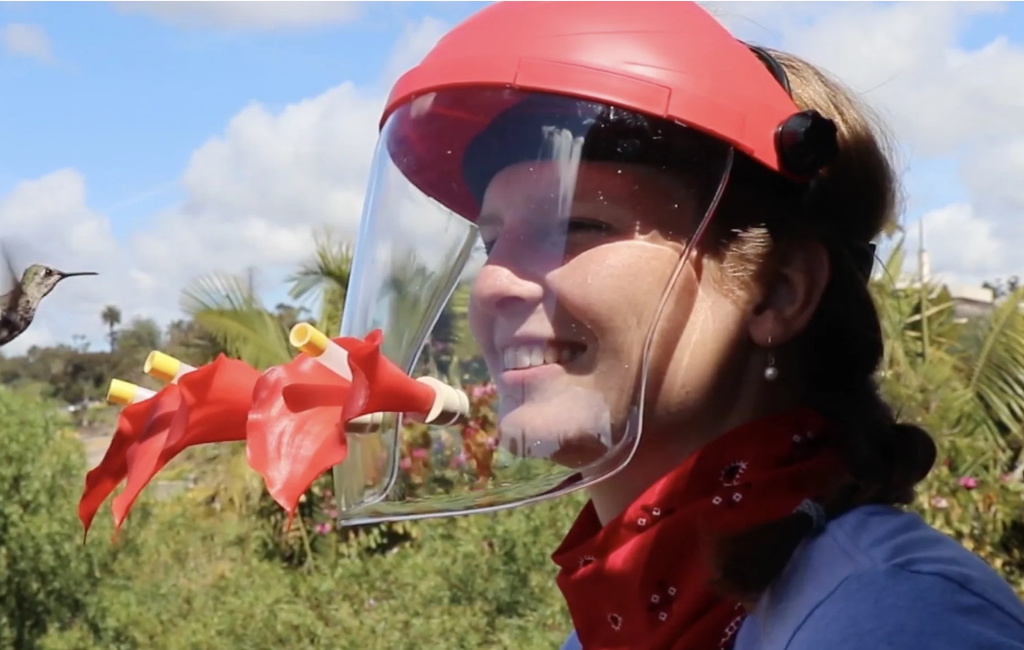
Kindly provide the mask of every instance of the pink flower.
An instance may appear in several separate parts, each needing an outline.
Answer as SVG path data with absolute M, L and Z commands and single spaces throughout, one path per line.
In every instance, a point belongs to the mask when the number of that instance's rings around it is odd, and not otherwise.
M 486 383 L 473 386 L 470 391 L 470 396 L 473 401 L 479 401 L 493 397 L 496 393 L 496 386 L 492 383 Z
M 466 456 L 464 452 L 460 452 L 460 453 L 452 457 L 450 463 L 450 467 L 455 468 L 461 467 L 465 465 L 466 461 Z
M 960 486 L 968 490 L 973 490 L 978 486 L 978 482 L 976 478 L 972 477 L 961 477 L 958 482 Z
M 316 534 L 323 535 L 329 534 L 332 530 L 332 524 L 325 522 L 317 524 L 314 528 L 314 531 Z
M 404 457 L 400 460 L 399 465 L 400 469 L 407 470 L 411 468 L 412 462 L 409 457 Z
M 428 457 L 428 450 L 421 448 L 417 448 L 412 450 L 411 454 L 412 458 L 419 459 L 424 459 Z

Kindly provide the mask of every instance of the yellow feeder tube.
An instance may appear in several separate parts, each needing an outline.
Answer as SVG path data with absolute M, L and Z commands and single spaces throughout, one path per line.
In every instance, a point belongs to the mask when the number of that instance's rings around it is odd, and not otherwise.
M 165 383 L 172 383 L 178 380 L 183 375 L 195 370 L 196 368 L 160 351 L 152 351 L 147 357 L 144 363 L 144 372 L 154 378 Z
M 156 394 L 155 391 L 144 388 L 130 382 L 117 379 L 112 379 L 108 388 L 107 399 L 108 403 L 125 406 L 143 401 L 152 397 Z

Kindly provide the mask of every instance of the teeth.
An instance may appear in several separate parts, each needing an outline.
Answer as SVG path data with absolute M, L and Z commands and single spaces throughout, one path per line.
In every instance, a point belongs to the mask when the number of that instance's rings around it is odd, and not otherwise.
M 555 363 L 568 363 L 582 354 L 582 350 L 570 347 L 547 344 L 549 345 L 518 346 L 505 349 L 503 355 L 504 366 L 506 370 L 520 369 Z
M 537 348 L 533 348 L 530 352 L 530 365 L 535 366 L 543 364 L 545 361 L 545 349 Z

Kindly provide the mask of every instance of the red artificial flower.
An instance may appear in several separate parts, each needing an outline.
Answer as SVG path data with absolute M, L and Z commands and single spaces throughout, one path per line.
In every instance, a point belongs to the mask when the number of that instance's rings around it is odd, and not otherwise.
M 112 439 L 101 462 L 87 474 L 83 494 L 80 500 L 78 513 L 84 527 L 83 540 L 87 537 L 88 531 L 99 507 L 127 475 L 127 457 L 132 446 L 144 433 L 153 404 L 153 398 L 141 402 L 129 405 L 120 412 L 116 429 Z
M 200 444 L 246 440 L 246 420 L 259 372 L 244 363 L 219 355 L 215 361 L 181 377 L 176 384 L 168 385 L 153 397 L 123 410 L 119 419 L 119 427 L 103 460 L 87 477 L 86 490 L 79 508 L 81 518 L 87 530 L 99 506 L 120 482 L 127 477 L 126 489 L 114 499 L 112 506 L 116 528 L 120 528 L 141 491 L 166 464 L 188 447 Z
M 362 340 L 348 337 L 333 339 L 348 352 L 353 380 L 345 380 L 302 353 L 290 362 L 261 374 L 242 362 L 220 355 L 215 361 L 184 375 L 152 398 L 123 409 L 118 428 L 101 464 L 89 473 L 78 512 L 87 530 L 99 506 L 123 479 L 127 478 L 126 488 L 112 503 L 116 527 L 120 527 L 137 497 L 156 473 L 187 447 L 208 443 L 246 441 L 247 461 L 262 476 L 270 494 L 288 513 L 290 523 L 301 497 L 317 477 L 346 458 L 345 423 L 363 415 L 376 412 L 429 413 L 436 399 L 434 388 L 409 377 L 380 353 L 381 333 L 378 329 Z
M 352 380 L 346 380 L 306 355 L 300 355 L 287 364 L 269 369 L 257 382 L 248 421 L 247 456 L 250 466 L 263 477 L 270 495 L 287 513 L 290 524 L 302 495 L 318 476 L 345 459 L 347 452 L 345 423 L 362 415 L 375 412 L 424 413 L 429 411 L 435 399 L 434 389 L 411 378 L 380 353 L 381 331 L 376 330 L 362 340 L 345 336 L 332 340 L 347 351 Z
M 173 420 L 181 410 L 182 400 L 179 385 L 171 384 L 165 387 L 149 400 L 151 408 L 146 426 L 140 434 L 125 450 L 126 483 L 123 491 L 113 499 L 112 508 L 116 533 L 122 525 L 136 499 L 162 465 L 160 461 Z

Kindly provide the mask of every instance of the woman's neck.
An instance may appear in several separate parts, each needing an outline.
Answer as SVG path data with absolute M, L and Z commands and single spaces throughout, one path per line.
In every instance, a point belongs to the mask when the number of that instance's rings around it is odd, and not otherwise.
M 652 429 L 645 426 L 640 443 L 633 457 L 626 466 L 613 476 L 588 488 L 588 493 L 600 521 L 605 525 L 618 516 L 652 484 L 680 465 L 695 452 L 721 435 L 741 425 L 775 413 L 797 407 L 802 401 L 794 394 L 780 391 L 769 397 L 752 399 L 745 404 L 733 404 L 731 408 L 717 411 L 730 414 L 710 419 L 716 424 L 684 424 L 668 428 Z

